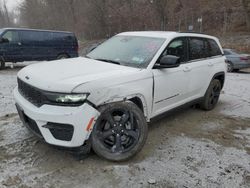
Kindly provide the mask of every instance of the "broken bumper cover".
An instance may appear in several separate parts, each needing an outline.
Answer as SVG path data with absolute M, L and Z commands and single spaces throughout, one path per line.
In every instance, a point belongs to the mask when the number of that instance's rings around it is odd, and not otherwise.
M 95 121 L 99 115 L 99 113 L 97 110 L 87 103 L 85 103 L 79 107 L 75 107 L 44 105 L 40 107 L 36 107 L 28 101 L 19 93 L 16 87 L 14 91 L 14 96 L 16 103 L 17 108 L 20 118 L 25 126 L 26 126 L 37 136 L 43 139 L 48 143 L 53 145 L 72 148 L 73 147 L 78 147 L 82 146 L 89 137 L 91 133 Z

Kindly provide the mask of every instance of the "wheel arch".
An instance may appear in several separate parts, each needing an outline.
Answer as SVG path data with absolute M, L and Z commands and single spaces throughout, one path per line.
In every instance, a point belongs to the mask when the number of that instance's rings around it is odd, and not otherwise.
M 225 81 L 225 72 L 219 72 L 217 73 L 213 76 L 213 77 L 211 81 L 215 79 L 218 79 L 220 81 L 222 88 L 223 88 Z
M 57 58 L 61 56 L 62 55 L 66 55 L 69 59 L 70 57 L 70 55 L 66 52 L 60 52 L 62 53 L 58 53 Z
M 135 104 L 143 113 L 147 120 L 148 122 L 149 120 L 149 115 L 148 108 L 146 102 L 146 100 L 144 96 L 140 94 L 133 94 L 135 95 L 130 95 L 126 97 L 121 98 L 117 97 L 118 98 L 113 98 L 113 99 L 102 103 L 102 104 L 97 106 L 97 108 L 102 107 L 100 106 L 106 105 L 112 103 L 127 102 L 131 102 Z

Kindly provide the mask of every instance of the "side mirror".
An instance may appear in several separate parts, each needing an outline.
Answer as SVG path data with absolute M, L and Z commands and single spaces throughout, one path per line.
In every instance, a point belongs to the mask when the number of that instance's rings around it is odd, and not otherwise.
M 155 65 L 155 68 L 172 68 L 179 67 L 180 65 L 180 57 L 175 56 L 171 55 L 166 55 L 162 57 L 161 58 L 158 64 Z

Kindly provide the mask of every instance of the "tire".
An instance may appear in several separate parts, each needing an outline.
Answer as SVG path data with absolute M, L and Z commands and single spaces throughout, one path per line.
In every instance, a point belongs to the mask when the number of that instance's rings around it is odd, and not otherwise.
M 233 70 L 233 66 L 232 62 L 228 61 L 227 64 L 227 72 L 233 72 L 234 68 Z
M 239 70 L 241 69 L 235 69 L 232 71 L 237 72 L 241 71 Z
M 203 110 L 209 111 L 213 109 L 214 109 L 218 102 L 220 95 L 221 90 L 222 88 L 221 83 L 218 79 L 214 79 L 210 84 L 207 90 L 203 100 L 200 105 Z
M 59 60 L 62 59 L 66 59 L 70 57 L 66 54 L 61 54 L 59 55 L 58 55 L 57 59 Z
M 122 102 L 120 103 L 112 103 L 104 106 L 99 109 L 101 114 L 97 120 L 92 132 L 90 139 L 92 144 L 92 148 L 97 155 L 111 161 L 124 161 L 129 159 L 141 150 L 144 145 L 147 138 L 148 132 L 148 126 L 145 118 L 143 113 L 134 103 L 130 102 Z
M 0 61 L 0 70 L 6 69 L 5 68 L 5 62 L 2 58 Z

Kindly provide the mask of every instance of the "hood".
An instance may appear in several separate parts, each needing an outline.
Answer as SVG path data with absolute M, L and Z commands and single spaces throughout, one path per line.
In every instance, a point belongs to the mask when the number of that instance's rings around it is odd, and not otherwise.
M 79 85 L 93 81 L 97 80 L 102 79 L 120 76 L 133 73 L 141 69 L 112 64 L 103 62 L 81 57 L 77 58 L 67 59 L 33 64 L 22 69 L 18 74 L 18 78 L 33 86 L 46 91 L 59 92 L 63 92 L 67 93 L 72 92 L 73 89 Z

